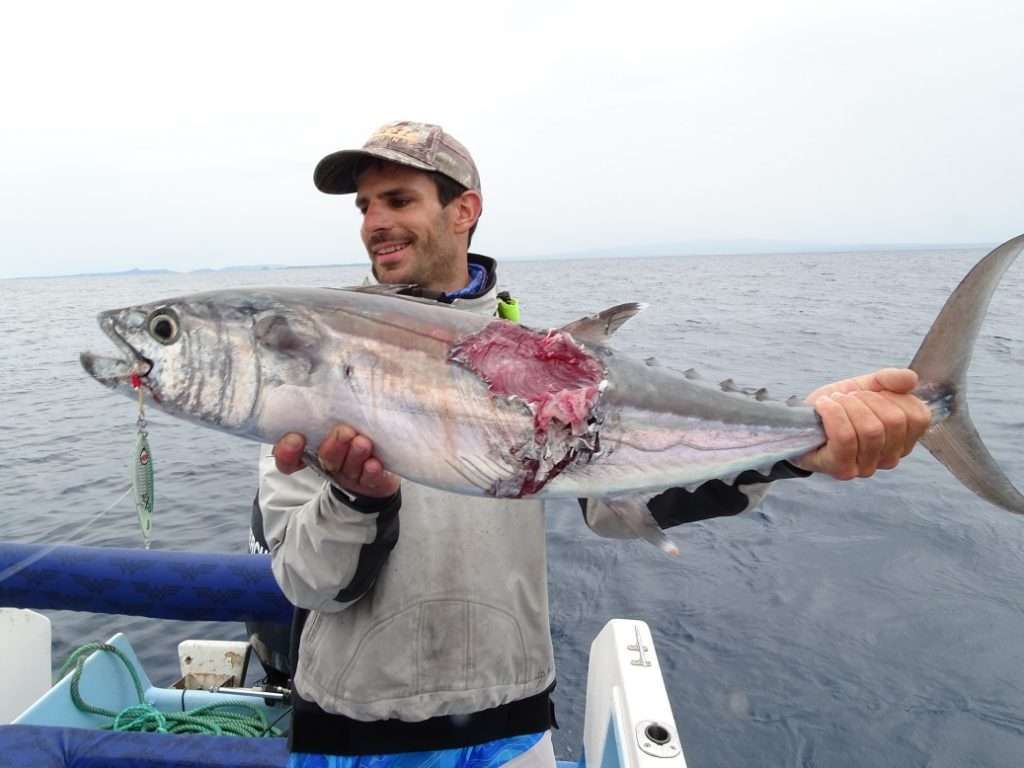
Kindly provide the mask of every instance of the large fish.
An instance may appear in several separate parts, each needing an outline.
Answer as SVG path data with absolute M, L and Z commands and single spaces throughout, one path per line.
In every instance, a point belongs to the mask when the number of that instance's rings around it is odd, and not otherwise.
M 613 353 L 607 337 L 640 307 L 625 304 L 557 330 L 539 331 L 426 302 L 382 293 L 377 289 L 262 289 L 213 291 L 103 313 L 98 323 L 125 356 L 117 359 L 82 353 L 82 365 L 99 382 L 130 395 L 133 374 L 162 411 L 247 438 L 274 444 L 286 432 L 300 432 L 315 446 L 336 422 L 346 422 L 371 438 L 384 466 L 406 479 L 459 493 L 503 497 L 586 497 L 603 499 L 635 534 L 671 549 L 646 510 L 646 499 L 667 487 L 694 486 L 715 478 L 729 479 L 748 469 L 765 470 L 780 460 L 795 458 L 825 443 L 821 422 L 811 407 L 747 396 L 731 386 L 715 386 Z M 1024 514 L 1024 499 L 988 453 L 968 416 L 965 375 L 982 320 L 999 279 L 1024 247 L 1024 234 L 994 249 L 968 274 L 945 305 L 911 364 L 922 382 L 915 394 L 931 407 L 934 422 L 921 442 L 972 491 L 1006 510 Z

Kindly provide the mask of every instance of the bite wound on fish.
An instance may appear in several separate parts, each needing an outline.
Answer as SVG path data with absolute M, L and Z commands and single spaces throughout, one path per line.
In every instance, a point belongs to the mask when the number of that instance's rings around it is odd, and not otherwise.
M 452 347 L 449 359 L 471 370 L 485 381 L 493 396 L 518 399 L 528 406 L 534 417 L 533 441 L 511 447 L 510 452 L 519 462 L 518 476 L 513 483 L 492 489 L 493 495 L 520 497 L 538 492 L 583 453 L 593 453 L 599 445 L 597 407 L 606 372 L 600 361 L 577 344 L 569 334 L 555 330 L 543 334 L 504 322 L 493 322 L 478 332 L 462 339 Z

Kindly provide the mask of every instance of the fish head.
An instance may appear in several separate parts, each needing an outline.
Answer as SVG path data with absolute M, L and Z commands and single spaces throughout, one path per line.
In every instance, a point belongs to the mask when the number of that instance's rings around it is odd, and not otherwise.
M 134 397 L 136 387 L 141 387 L 157 407 L 174 415 L 233 432 L 241 431 L 255 406 L 258 393 L 258 366 L 253 347 L 253 307 L 234 305 L 218 295 L 198 295 L 101 312 L 97 317 L 100 327 L 121 353 L 119 357 L 103 356 L 84 351 L 79 357 L 85 370 L 102 385 Z

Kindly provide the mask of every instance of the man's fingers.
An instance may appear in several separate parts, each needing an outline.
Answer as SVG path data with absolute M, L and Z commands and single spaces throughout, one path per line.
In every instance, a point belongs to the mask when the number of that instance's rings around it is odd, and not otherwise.
M 903 368 L 885 368 L 839 382 L 843 387 L 842 392 L 864 391 L 905 393 L 912 391 L 917 385 L 918 377 L 915 371 Z
M 809 394 L 805 399 L 806 404 L 817 405 L 818 401 L 835 393 L 847 391 L 856 387 L 853 379 L 848 379 L 829 384 L 818 388 Z
M 274 445 L 273 454 L 277 469 L 284 474 L 291 474 L 303 468 L 304 464 L 302 457 L 305 447 L 305 439 L 301 434 L 293 433 L 287 433 Z
M 873 391 L 884 391 L 903 394 L 911 392 L 918 386 L 919 378 L 915 371 L 905 368 L 884 368 L 872 374 L 876 386 L 864 387 Z
M 814 404 L 821 417 L 827 441 L 825 446 L 809 457 L 809 461 L 800 465 L 813 471 L 821 471 L 841 479 L 850 479 L 856 476 L 855 470 L 858 450 L 857 434 L 844 407 L 832 397 L 822 397 Z
M 382 477 L 383 472 L 383 468 L 377 459 L 371 458 L 362 464 L 362 470 L 361 475 L 358 479 L 360 485 L 370 489 L 376 489 Z
M 399 490 L 401 481 L 398 476 L 385 470 L 379 460 L 375 458 L 370 458 L 363 464 L 363 471 L 359 483 L 365 494 L 381 498 L 391 496 Z
M 383 487 L 392 480 L 393 476 L 385 471 L 379 460 L 375 458 L 370 458 L 363 464 L 361 477 L 359 479 L 360 484 L 370 489 L 376 490 Z
M 373 496 L 387 497 L 398 491 L 401 482 L 398 476 L 386 471 L 380 461 L 373 454 L 373 443 L 369 438 L 358 434 L 350 425 L 338 425 L 328 433 L 319 446 L 317 456 L 322 468 L 334 477 L 336 483 L 354 493 L 362 493 Z M 278 470 L 285 474 L 291 474 L 305 467 L 303 458 L 306 442 L 302 434 L 290 433 L 280 439 L 274 448 L 273 452 Z
M 870 477 L 876 471 L 885 443 L 886 435 L 885 426 L 875 414 L 860 398 L 860 393 L 854 394 L 840 395 L 838 402 L 845 410 L 856 433 L 857 447 L 855 476 Z
M 848 393 L 865 390 L 879 392 L 887 391 L 901 394 L 910 392 L 918 385 L 918 378 L 917 373 L 909 369 L 893 368 L 885 368 L 867 374 L 835 382 L 824 386 L 817 389 L 806 398 L 806 402 L 813 404 L 821 397 L 837 393 Z
M 904 398 L 898 398 L 901 406 L 905 405 L 910 409 L 909 422 L 907 453 L 911 451 L 914 446 L 925 434 L 931 428 L 933 415 L 930 407 L 925 402 L 913 395 L 908 395 Z
M 821 387 L 810 394 L 805 401 L 810 404 L 816 404 L 819 399 L 823 397 L 828 397 L 834 394 L 842 394 L 856 391 L 864 388 L 863 382 L 874 382 L 874 374 L 866 374 L 864 376 L 837 381 Z
M 886 368 L 821 387 L 809 396 L 806 401 L 814 404 L 822 420 L 827 442 L 817 451 L 799 459 L 797 465 L 807 469 L 824 472 L 842 480 L 857 477 L 869 477 L 878 469 L 891 469 L 911 450 L 930 425 L 931 415 L 929 407 L 912 394 L 918 384 L 918 374 L 912 370 L 903 368 Z
M 365 464 L 372 454 L 373 448 L 372 444 L 365 436 L 359 435 L 353 438 L 349 445 L 348 452 L 340 471 L 344 477 L 353 482 L 358 482 L 363 473 Z
M 318 448 L 318 456 L 322 467 L 331 474 L 337 474 L 343 467 L 350 451 L 350 445 L 356 433 L 349 425 L 338 425 L 328 433 Z
M 908 421 L 906 412 L 890 399 L 879 393 L 864 391 L 853 396 L 870 410 L 882 425 L 884 441 L 879 450 L 876 468 L 883 469 L 893 469 L 905 453 L 906 440 L 908 428 Z
M 901 457 L 908 455 L 916 444 L 931 425 L 931 410 L 925 403 L 915 396 L 889 393 L 880 393 L 886 400 L 902 410 L 905 415 L 907 428 L 901 453 Z

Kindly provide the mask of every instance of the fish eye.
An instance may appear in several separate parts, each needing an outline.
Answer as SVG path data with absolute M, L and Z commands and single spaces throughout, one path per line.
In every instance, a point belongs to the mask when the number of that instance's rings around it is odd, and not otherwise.
M 148 319 L 148 328 L 149 332 L 156 340 L 162 344 L 172 344 L 178 339 L 180 327 L 178 319 L 175 313 L 169 309 L 161 309 L 155 311 Z

